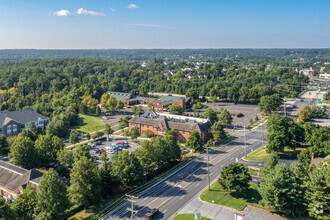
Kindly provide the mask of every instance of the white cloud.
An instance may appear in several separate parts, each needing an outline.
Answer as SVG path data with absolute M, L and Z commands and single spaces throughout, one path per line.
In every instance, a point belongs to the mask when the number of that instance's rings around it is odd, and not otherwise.
M 135 9 L 139 7 L 135 4 L 130 4 L 126 7 L 130 9 Z
M 71 12 L 67 10 L 63 9 L 58 11 L 57 11 L 52 14 L 55 16 L 71 16 Z
M 98 12 L 82 9 L 84 8 L 80 8 L 77 10 L 77 14 L 82 15 L 97 16 L 104 16 L 106 15 L 100 12 Z
M 112 8 L 110 8 L 111 12 L 116 12 L 116 9 Z

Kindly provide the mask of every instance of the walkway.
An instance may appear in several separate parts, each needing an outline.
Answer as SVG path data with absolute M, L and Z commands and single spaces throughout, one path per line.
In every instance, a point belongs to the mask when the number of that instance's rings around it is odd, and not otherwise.
M 221 220 L 233 220 L 234 218 L 234 213 L 236 210 L 218 205 L 208 203 L 200 200 L 199 197 L 195 197 L 194 199 L 187 204 L 178 212 L 179 214 L 184 213 L 201 213 L 202 216 L 205 217 L 212 219 Z M 282 218 L 260 210 L 249 207 L 247 207 L 242 211 L 239 212 L 245 214 L 244 219 L 245 220 L 266 220 L 264 219 L 271 220 L 280 220 L 284 218 Z

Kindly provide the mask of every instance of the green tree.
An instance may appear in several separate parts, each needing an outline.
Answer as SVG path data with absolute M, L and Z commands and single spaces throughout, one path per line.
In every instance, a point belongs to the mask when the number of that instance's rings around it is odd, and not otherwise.
M 11 204 L 11 207 L 20 218 L 21 219 L 32 220 L 33 218 L 34 211 L 37 203 L 37 194 L 35 190 L 31 185 L 27 185 L 22 194 L 18 195 L 17 199 Z
M 308 172 L 304 164 L 297 162 L 295 162 L 290 165 L 290 169 L 292 173 L 292 189 L 291 193 L 294 197 L 294 198 L 290 204 L 292 212 L 290 213 L 294 216 L 298 216 L 299 217 L 303 216 L 306 212 L 306 208 L 305 203 L 306 203 L 305 199 L 306 189 L 306 183 L 309 177 L 308 176 Z
M 69 171 L 73 166 L 75 160 L 74 159 L 74 153 L 75 152 L 64 149 L 60 151 L 59 151 L 57 155 L 57 161 L 59 162 L 60 166 L 57 167 L 57 171 L 62 174 L 67 175 L 69 174 Z
M 133 140 L 140 136 L 139 128 L 137 127 L 133 127 L 132 129 L 131 127 L 130 136 L 132 140 Z
M 82 158 L 83 157 L 87 157 L 89 160 L 91 157 L 89 151 L 90 151 L 89 146 L 85 145 L 78 145 L 76 149 L 73 154 L 74 162 L 76 162 Z
M 144 109 L 143 111 L 142 106 L 134 106 L 131 108 L 132 110 L 135 114 L 136 115 L 140 115 L 144 114 Z
M 0 197 L 0 218 L 6 220 L 17 219 L 16 213 L 15 213 L 13 209 L 12 210 L 9 204 L 4 198 Z
M 278 163 L 279 158 L 278 154 L 272 153 L 268 158 L 265 165 L 262 169 L 262 175 L 265 175 L 272 171 Z
M 100 158 L 100 159 L 103 163 L 103 164 L 100 170 L 101 184 L 101 188 L 102 196 L 105 197 L 110 194 L 110 193 L 113 189 L 113 183 L 112 178 L 110 172 L 110 168 L 108 164 L 109 159 L 106 153 L 107 152 L 103 152 Z
M 216 111 L 213 109 L 209 107 L 210 108 L 207 108 L 203 114 L 203 117 L 206 118 L 210 119 L 211 120 L 216 121 L 218 120 Z
M 181 115 L 183 114 L 183 108 L 181 106 L 175 105 L 170 105 L 168 109 L 170 114 Z
M 76 161 L 70 174 L 70 181 L 71 185 L 68 189 L 68 194 L 69 198 L 72 203 L 81 204 L 85 208 L 89 207 L 89 206 L 98 202 L 100 198 L 101 186 L 101 179 L 99 170 L 96 164 L 92 162 L 92 160 L 84 156 L 79 159 L 81 160 Z
M 229 111 L 225 110 L 227 109 L 222 109 L 219 115 L 218 120 L 222 125 L 231 125 L 231 124 L 233 120 L 232 116 L 230 115 Z
M 11 157 L 14 164 L 19 165 L 27 169 L 30 169 L 36 167 L 38 160 L 38 155 L 34 146 L 33 140 L 32 142 L 30 138 L 29 138 L 18 135 L 17 139 L 15 140 L 10 149 L 10 157 Z
M 324 175 L 320 170 L 316 169 L 314 169 L 309 176 L 311 180 L 307 182 L 307 189 L 306 193 L 307 205 L 307 210 L 309 214 L 310 217 L 320 219 L 327 219 L 330 215 L 330 190 L 329 183 L 326 182 L 326 179 Z
M 92 135 L 92 138 L 95 140 L 103 136 L 104 134 L 104 132 L 99 131 L 97 132 L 96 133 Z
M 213 136 L 214 141 L 217 142 L 225 138 L 226 136 L 226 132 L 225 132 L 221 122 L 219 121 L 213 124 L 211 128 L 211 132 Z
M 113 129 L 112 129 L 110 124 L 106 124 L 105 127 L 105 131 L 104 129 L 105 133 L 108 137 L 108 139 L 110 134 L 111 136 L 114 132 Z
M 101 114 L 101 110 L 99 106 L 96 106 L 96 108 L 95 112 L 96 116 L 100 116 Z
M 292 202 L 292 184 L 291 173 L 285 164 L 279 163 L 271 170 L 263 175 L 262 176 L 260 184 L 258 189 L 259 193 L 262 198 L 261 203 L 264 205 L 269 206 L 272 210 L 285 212 L 290 213 L 291 211 L 290 205 Z
M 197 89 L 191 88 L 187 90 L 185 94 L 186 97 L 193 99 L 198 99 L 199 98 L 199 94 L 198 93 L 196 90 Z
M 91 137 L 90 133 L 87 133 L 86 135 L 86 139 L 89 140 L 91 139 Z
M 149 110 L 149 112 L 153 111 L 153 102 L 151 101 L 150 100 L 147 104 L 147 106 Z
M 8 144 L 6 136 L 2 135 L 0 135 L 0 154 L 5 155 L 9 152 L 9 144 Z
M 37 200 L 37 209 L 39 212 L 36 219 L 66 219 L 66 215 L 65 210 L 70 207 L 69 201 L 67 197 L 67 187 L 60 179 L 57 172 L 51 168 L 48 172 L 43 175 L 41 179 L 38 187 Z
M 278 94 L 274 94 L 270 96 L 267 95 L 260 98 L 259 106 L 259 110 L 268 114 L 275 110 L 282 105 L 282 100 Z
M 51 136 L 47 134 L 45 135 L 39 135 L 37 140 L 35 142 L 35 147 L 37 151 L 40 158 L 39 164 L 42 166 L 46 166 L 47 165 L 51 162 L 56 160 L 57 156 L 57 153 L 64 148 L 64 145 L 62 141 L 59 137 L 55 136 Z
M 134 153 L 130 153 L 127 151 L 122 151 L 113 155 L 112 160 L 112 175 L 120 180 L 120 181 L 123 186 L 124 187 L 128 189 L 132 189 L 142 184 L 143 183 L 143 179 L 144 173 L 143 168 L 139 161 L 139 160 Z
M 246 191 L 249 187 L 249 181 L 252 179 L 249 173 L 248 174 L 247 166 L 244 165 L 240 163 L 233 163 L 226 166 L 224 166 L 220 174 L 220 178 L 218 179 L 219 183 L 223 189 L 228 190 L 235 190 L 239 192 Z
M 35 134 L 36 134 L 38 130 L 36 124 L 33 122 L 29 122 L 28 125 L 28 130 L 29 130 Z
M 80 136 L 79 138 L 80 132 L 77 130 L 71 130 L 69 139 L 70 143 L 75 145 L 77 143 L 80 141 Z
M 300 110 L 299 115 L 299 117 L 297 119 L 298 122 L 306 122 L 311 119 L 312 115 L 312 111 L 310 107 L 309 106 L 305 106 Z
M 198 131 L 194 130 L 195 131 L 192 131 L 188 139 L 185 144 L 186 147 L 194 151 L 202 147 L 203 145 L 202 141 L 200 137 L 200 133 L 199 135 Z
M 179 145 L 176 139 L 176 133 L 174 129 L 168 129 L 165 131 L 164 140 L 166 142 L 169 149 L 169 150 L 165 152 L 170 156 L 170 161 L 173 161 L 181 159 L 181 150 Z

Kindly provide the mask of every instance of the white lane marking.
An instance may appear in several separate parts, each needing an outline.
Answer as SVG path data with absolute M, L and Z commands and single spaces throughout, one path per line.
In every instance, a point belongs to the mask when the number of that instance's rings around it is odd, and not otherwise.
M 229 159 L 231 160 L 235 159 L 233 158 Z
M 164 213 L 168 210 L 164 210 L 163 213 Z
M 184 196 L 184 195 L 179 198 L 181 200 Z
M 214 173 L 210 173 L 210 176 L 214 175 L 212 174 Z

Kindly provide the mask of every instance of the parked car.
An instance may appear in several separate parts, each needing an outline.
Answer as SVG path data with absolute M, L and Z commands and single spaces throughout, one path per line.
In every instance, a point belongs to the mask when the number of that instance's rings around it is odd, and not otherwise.
M 89 142 L 87 145 L 91 147 L 95 147 L 96 146 L 94 142 Z
M 111 138 L 106 138 L 107 141 L 111 141 Z
M 95 151 L 97 154 L 101 154 L 102 152 L 102 151 L 98 149 Z
M 102 143 L 102 141 L 98 141 L 97 140 L 96 145 L 101 145 Z
M 103 149 L 99 149 L 103 152 L 105 152 L 105 150 Z
M 63 140 L 63 143 L 69 143 L 69 140 Z
M 159 214 L 159 210 L 155 208 L 150 210 L 145 214 L 144 219 L 148 219 L 148 220 L 152 219 L 158 215 Z
M 106 116 L 102 116 L 103 119 L 106 120 L 109 118 Z

